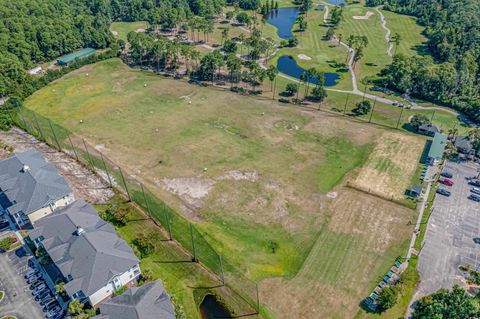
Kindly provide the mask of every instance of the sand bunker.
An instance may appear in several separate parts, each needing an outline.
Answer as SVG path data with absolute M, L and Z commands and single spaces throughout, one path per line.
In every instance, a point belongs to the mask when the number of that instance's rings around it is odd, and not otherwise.
M 365 20 L 369 19 L 369 17 L 373 15 L 373 12 L 369 11 L 364 15 L 362 16 L 353 16 L 353 19 L 358 20 Z
M 137 29 L 134 31 L 137 33 L 144 33 L 147 31 L 145 29 L 141 28 Z
M 118 36 L 118 32 L 116 31 L 111 30 L 111 32 L 114 36 Z
M 306 60 L 308 61 L 312 59 L 308 56 L 304 54 L 299 54 L 298 57 L 300 60 Z

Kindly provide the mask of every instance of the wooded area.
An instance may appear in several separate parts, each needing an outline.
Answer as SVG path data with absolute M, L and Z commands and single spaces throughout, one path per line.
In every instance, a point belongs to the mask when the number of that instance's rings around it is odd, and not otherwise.
M 421 56 L 408 57 L 401 55 L 396 56 L 392 64 L 384 70 L 383 74 L 389 87 L 402 92 L 408 92 L 412 95 L 432 101 L 449 105 L 462 111 L 475 118 L 480 117 L 480 20 L 479 16 L 480 4 L 479 0 L 433 0 L 429 1 L 413 0 L 368 0 L 367 4 L 372 6 L 385 4 L 384 9 L 399 13 L 411 15 L 418 17 L 418 23 L 426 27 L 425 34 L 428 39 L 427 45 L 430 52 L 422 52 L 421 48 L 417 48 Z M 430 57 L 427 53 L 431 53 Z
M 77 1 L 57 0 L 22 0 L 16 1 L 0 0 L 0 96 L 16 96 L 23 97 L 33 91 L 28 88 L 33 79 L 24 71 L 38 63 L 53 60 L 61 55 L 82 47 L 105 48 L 116 42 L 108 27 L 112 21 L 136 21 L 145 20 L 154 25 L 170 27 L 192 15 L 209 16 L 220 13 L 224 5 L 224 0 L 183 0 L 179 1 L 139 0 L 107 0 L 91 1 L 81 0 Z

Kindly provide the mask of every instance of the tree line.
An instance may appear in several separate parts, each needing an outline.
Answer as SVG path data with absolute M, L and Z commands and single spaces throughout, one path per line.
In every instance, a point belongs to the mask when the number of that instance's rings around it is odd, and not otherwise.
M 75 1 L 61 0 L 20 0 L 16 1 L 0 0 L 0 58 L 0 98 L 6 96 L 24 97 L 31 93 L 31 88 L 37 80 L 24 71 L 39 63 L 53 60 L 62 55 L 83 47 L 92 47 L 98 49 L 109 47 L 116 42 L 109 29 L 110 23 L 114 21 L 138 21 L 147 20 L 151 25 L 165 28 L 174 28 L 182 21 L 196 15 L 206 17 L 220 13 L 225 5 L 224 0 L 182 0 L 178 1 L 168 0 L 98 0 L 94 1 L 80 0 Z
M 480 118 L 480 20 L 479 16 L 480 4 L 479 0 L 433 0 L 429 1 L 413 0 L 368 0 L 366 5 L 373 5 L 385 4 L 384 8 L 394 12 L 416 16 L 419 24 L 425 26 L 424 33 L 428 39 L 427 46 L 431 56 L 418 56 L 408 57 L 400 54 L 395 56 L 392 65 L 388 66 L 382 73 L 386 85 L 400 92 L 406 92 L 412 95 L 432 101 L 454 107 L 476 119 Z

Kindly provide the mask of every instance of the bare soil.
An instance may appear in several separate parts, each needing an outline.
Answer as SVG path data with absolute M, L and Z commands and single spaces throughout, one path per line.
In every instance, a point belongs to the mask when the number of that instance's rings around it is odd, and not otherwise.
M 83 198 L 87 201 L 93 204 L 102 204 L 107 202 L 115 194 L 102 179 L 80 164 L 73 158 L 66 154 L 58 151 L 17 128 L 14 128 L 7 132 L 0 131 L 0 140 L 4 143 L 13 147 L 15 152 L 22 152 L 33 148 L 41 152 L 46 159 L 56 167 L 59 172 L 66 180 L 73 190 L 75 198 Z M 2 159 L 9 155 L 8 152 L 2 151 L 0 155 Z

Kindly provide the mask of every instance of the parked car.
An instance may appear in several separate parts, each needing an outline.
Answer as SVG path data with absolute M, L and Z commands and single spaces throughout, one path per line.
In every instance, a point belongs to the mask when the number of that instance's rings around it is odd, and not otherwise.
M 35 275 L 27 279 L 27 284 L 31 284 L 43 278 L 42 277 L 42 276 L 38 274 L 36 275 Z
M 34 296 L 38 295 L 38 294 L 46 288 L 46 285 L 43 283 L 41 284 L 35 288 L 33 289 L 32 294 Z
M 47 297 L 48 296 L 50 296 L 50 291 L 49 289 L 45 289 L 45 290 L 38 294 L 35 298 L 36 301 L 39 301 Z
M 47 312 L 46 317 L 46 318 L 50 318 L 49 319 L 54 317 L 61 312 L 61 309 L 58 305 L 54 308 L 53 308 Z
M 57 314 L 57 315 L 52 318 L 54 319 L 60 319 L 64 318 L 64 314 L 62 310 L 61 312 Z
M 31 285 L 30 288 L 32 290 L 39 286 L 39 285 L 44 284 L 44 283 L 43 279 L 39 279 Z
M 45 306 L 51 303 L 57 301 L 52 297 L 50 296 L 45 298 L 40 301 L 40 305 Z
M 2 217 L 0 217 L 0 229 L 3 229 L 9 226 L 9 222 L 6 218 Z
M 454 184 L 454 182 L 447 178 L 442 178 L 444 179 L 440 179 L 440 183 L 441 183 L 448 186 L 453 186 Z
M 451 172 L 447 171 L 443 171 L 441 174 L 441 176 L 448 178 L 452 178 L 453 176 L 453 174 Z
M 480 188 L 474 187 L 470 190 L 470 191 L 475 194 L 476 194 L 480 195 Z
M 469 180 L 469 185 L 476 186 L 476 187 L 480 187 L 480 180 L 471 180 L 470 182 Z
M 470 199 L 477 202 L 480 202 L 480 196 L 474 194 L 470 194 L 472 195 L 468 196 L 468 199 Z
M 28 271 L 27 271 L 24 276 L 24 278 L 28 279 L 32 277 L 33 276 L 37 275 L 40 272 L 36 269 L 32 269 Z
M 439 188 L 439 189 L 436 190 L 436 193 L 449 197 L 451 194 L 451 192 L 444 189 Z
M 45 305 L 44 310 L 45 311 L 49 311 L 53 309 L 58 306 L 58 303 L 55 299 L 54 302 L 51 302 Z

